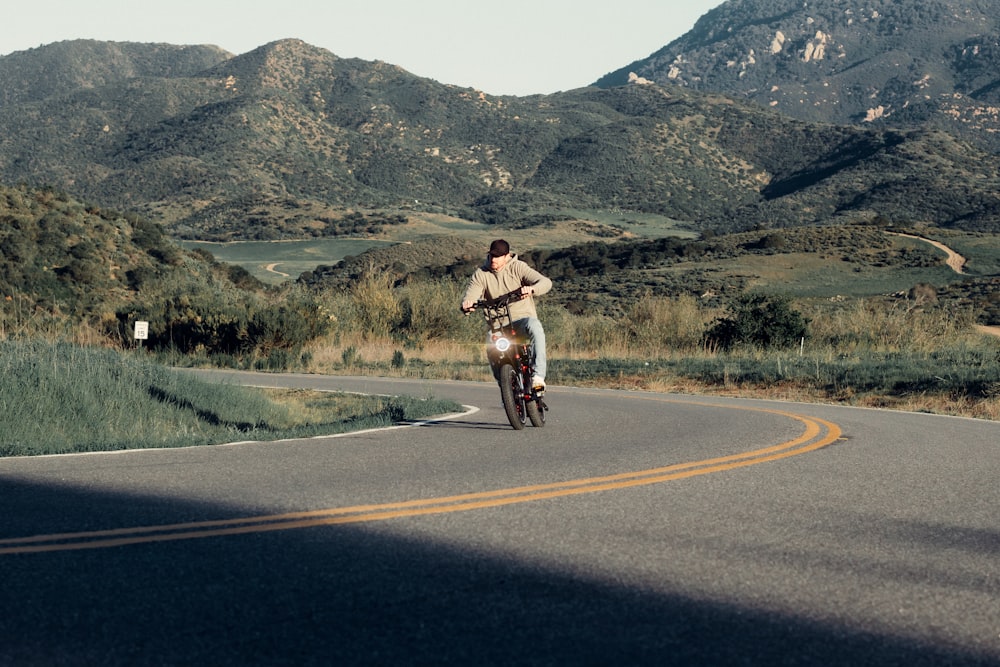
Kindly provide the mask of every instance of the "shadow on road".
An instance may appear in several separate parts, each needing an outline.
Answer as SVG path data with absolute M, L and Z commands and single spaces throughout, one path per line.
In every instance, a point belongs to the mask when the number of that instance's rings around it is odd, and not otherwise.
M 358 665 L 419 664 L 536 665 L 685 664 L 730 665 L 993 665 L 988 659 L 875 634 L 863 634 L 738 605 L 724 605 L 671 594 L 655 595 L 608 583 L 584 580 L 482 553 L 392 537 L 391 523 L 326 527 L 54 553 L 1 555 L 0 665 L 291 664 Z M 91 530 L 246 516 L 260 509 L 178 502 L 154 497 L 120 496 L 0 480 L 0 494 L 5 504 L 0 540 L 47 532 Z
M 512 429 L 508 423 L 503 423 L 482 421 L 457 418 L 444 421 L 438 421 L 423 423 L 419 424 L 423 428 L 467 429 L 472 428 L 480 430 L 503 431 L 511 431 Z

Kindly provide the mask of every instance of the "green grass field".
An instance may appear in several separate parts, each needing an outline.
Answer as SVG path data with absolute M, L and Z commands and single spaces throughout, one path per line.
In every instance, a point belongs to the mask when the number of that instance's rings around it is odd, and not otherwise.
M 179 242 L 186 249 L 205 249 L 219 261 L 242 266 L 258 279 L 268 284 L 276 284 L 289 280 L 293 280 L 303 273 L 321 265 L 332 265 L 348 256 L 355 256 L 371 248 L 396 243 L 392 241 L 354 239 L 313 239 L 290 241 L 244 241 L 221 243 L 186 241 Z
M 981 234 L 949 233 L 947 234 L 934 234 L 938 239 L 966 258 L 968 263 L 966 269 L 970 275 L 981 276 L 996 275 L 1000 274 L 1000 239 L 995 235 Z
M 219 261 L 239 265 L 266 284 L 276 284 L 295 279 L 303 273 L 321 265 L 333 265 L 348 256 L 356 256 L 371 248 L 443 236 L 478 240 L 486 244 L 499 233 L 493 227 L 443 215 L 422 214 L 403 226 L 386 227 L 387 239 L 327 238 L 301 240 L 209 242 L 184 240 L 178 243 L 186 249 L 202 249 L 208 251 Z M 563 247 L 586 241 L 605 239 L 622 234 L 640 238 L 660 238 L 666 236 L 693 238 L 697 234 L 683 228 L 677 222 L 659 215 L 628 212 L 578 210 L 564 212 L 577 220 L 560 222 L 542 228 L 502 232 L 518 240 L 517 247 L 527 249 Z

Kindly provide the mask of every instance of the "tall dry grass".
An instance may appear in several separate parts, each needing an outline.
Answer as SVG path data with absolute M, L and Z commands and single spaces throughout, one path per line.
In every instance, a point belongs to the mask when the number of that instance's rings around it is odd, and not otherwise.
M 429 360 L 468 358 L 468 348 L 482 347 L 484 326 L 478 314 L 462 316 L 458 308 L 465 286 L 453 280 L 414 283 L 394 288 L 389 276 L 381 274 L 362 279 L 351 291 L 327 294 L 327 307 L 337 322 L 331 334 L 310 346 L 316 361 L 342 358 L 343 350 L 353 347 L 361 359 L 387 362 L 398 349 L 420 350 Z M 678 356 L 715 357 L 720 354 L 704 347 L 703 334 L 725 311 L 704 305 L 692 296 L 666 297 L 647 294 L 630 305 L 621 319 L 597 315 L 576 315 L 540 300 L 538 311 L 546 329 L 550 353 L 569 359 L 620 358 L 625 359 L 647 359 Z M 809 317 L 809 333 L 803 349 L 828 358 L 861 353 L 929 353 L 958 345 L 980 345 L 973 312 L 918 308 L 908 301 L 891 302 L 864 300 L 842 307 L 798 306 Z M 736 352 L 739 357 L 752 351 Z
M 694 393 L 715 392 L 806 400 L 828 400 L 860 405 L 885 405 L 994 418 L 1000 411 L 1000 342 L 976 331 L 972 313 L 914 306 L 913 302 L 868 300 L 849 304 L 792 304 L 809 318 L 809 334 L 800 348 L 784 350 L 737 349 L 724 353 L 704 347 L 703 334 L 725 311 L 706 306 L 693 297 L 667 297 L 649 294 L 630 305 L 620 319 L 597 315 L 575 315 L 540 298 L 539 313 L 547 331 L 551 382 Z M 330 311 L 338 317 L 334 333 L 309 345 L 310 371 L 325 373 L 382 374 L 490 381 L 484 350 L 484 325 L 479 315 L 463 316 L 458 311 L 465 285 L 454 281 L 420 282 L 392 289 L 386 277 L 376 276 L 346 292 L 328 295 Z
M 859 352 L 930 352 L 954 345 L 958 341 L 969 342 L 977 338 L 974 313 L 967 310 L 959 311 L 918 307 L 908 301 L 887 302 L 870 300 L 861 300 L 844 308 L 833 310 L 815 310 L 810 325 L 810 345 L 818 349 L 825 349 L 838 354 L 849 354 Z
M 326 307 L 336 320 L 335 331 L 309 346 L 313 370 L 345 364 L 345 351 L 349 350 L 346 361 L 387 364 L 398 350 L 408 351 L 430 362 L 482 360 L 485 324 L 477 312 L 463 317 L 458 308 L 466 286 L 453 280 L 414 283 L 394 288 L 388 275 L 380 274 L 363 278 L 350 291 L 328 294 Z M 636 302 L 621 320 L 599 315 L 574 315 L 541 299 L 538 305 L 539 316 L 545 326 L 550 353 L 565 358 L 639 358 L 701 351 L 701 335 L 708 323 L 718 316 L 718 310 L 702 308 L 693 297 L 661 297 L 650 294 Z

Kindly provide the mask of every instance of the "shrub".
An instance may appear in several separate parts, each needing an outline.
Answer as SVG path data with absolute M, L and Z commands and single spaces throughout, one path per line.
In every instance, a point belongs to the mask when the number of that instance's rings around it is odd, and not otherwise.
M 252 314 L 246 327 L 246 346 L 268 356 L 276 349 L 291 351 L 298 351 L 308 342 L 325 334 L 329 329 L 329 319 L 323 318 L 318 308 L 313 303 L 292 301 L 288 303 L 269 305 Z
M 774 348 L 789 347 L 797 343 L 807 335 L 808 320 L 791 307 L 788 297 L 751 293 L 740 296 L 730 308 L 730 316 L 717 319 L 706 333 L 706 343 L 711 347 L 726 350 L 739 346 L 747 346 L 763 348 Z

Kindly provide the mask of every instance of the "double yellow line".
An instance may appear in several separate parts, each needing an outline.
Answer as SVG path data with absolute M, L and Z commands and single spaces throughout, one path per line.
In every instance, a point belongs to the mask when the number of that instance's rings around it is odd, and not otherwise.
M 0 555 L 108 548 L 130 545 L 377 521 L 397 518 L 473 510 L 659 483 L 729 470 L 786 458 L 813 451 L 831 444 L 840 438 L 841 430 L 836 424 L 820 419 L 781 411 L 739 408 L 771 413 L 797 420 L 806 426 L 798 438 L 772 446 L 744 453 L 644 470 L 590 478 L 426 499 L 230 519 L 82 532 L 41 535 L 21 538 L 0 539 Z

